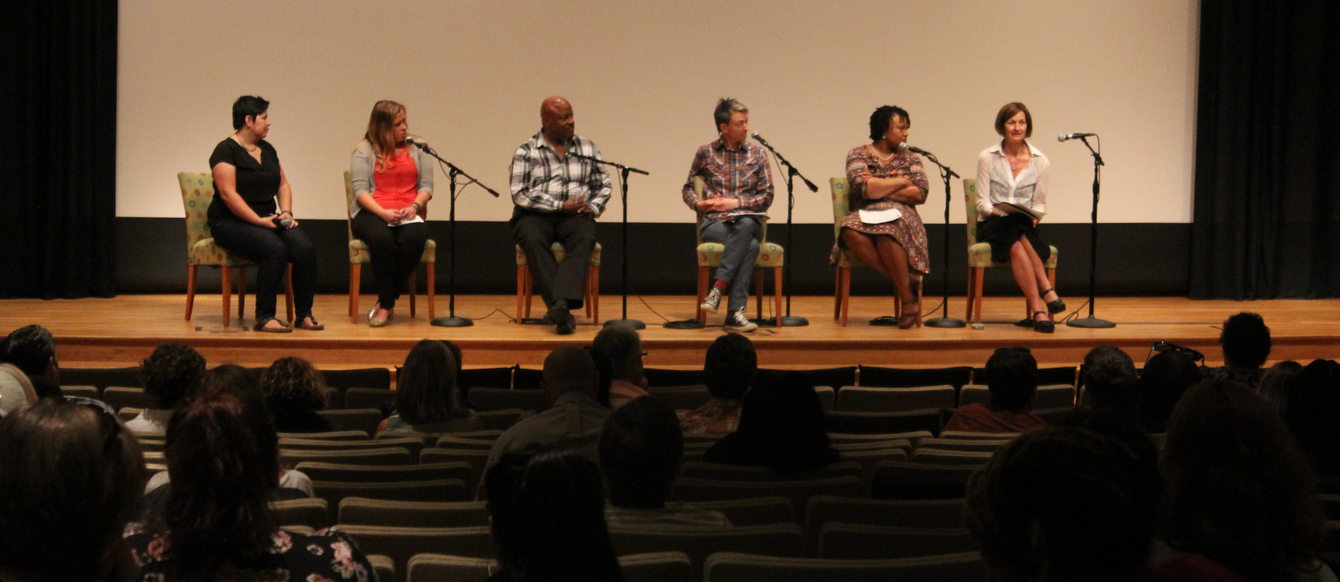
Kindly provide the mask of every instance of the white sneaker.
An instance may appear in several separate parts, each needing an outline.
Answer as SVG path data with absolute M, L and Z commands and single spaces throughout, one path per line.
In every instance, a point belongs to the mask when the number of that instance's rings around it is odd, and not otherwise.
M 720 288 L 715 286 L 712 286 L 700 306 L 703 310 L 715 313 L 718 311 L 722 296 Z
M 758 325 L 747 318 L 743 308 L 728 315 L 723 325 L 724 329 L 741 332 L 751 332 L 757 329 Z

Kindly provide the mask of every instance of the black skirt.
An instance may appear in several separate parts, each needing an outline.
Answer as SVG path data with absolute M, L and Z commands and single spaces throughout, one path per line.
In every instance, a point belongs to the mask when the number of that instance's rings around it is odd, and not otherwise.
M 1023 236 L 1027 239 L 1041 260 L 1045 263 L 1050 258 L 1050 246 L 1040 238 L 1037 228 L 1029 217 L 1023 214 L 1009 214 L 1002 216 L 991 216 L 978 223 L 976 237 L 978 242 L 985 242 L 991 245 L 993 261 L 1000 263 L 1009 263 L 1011 246 Z

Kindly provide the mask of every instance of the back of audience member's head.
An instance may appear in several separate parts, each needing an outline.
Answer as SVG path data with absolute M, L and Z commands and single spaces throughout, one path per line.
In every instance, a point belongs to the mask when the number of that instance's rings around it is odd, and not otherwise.
M 1242 312 L 1230 317 L 1224 322 L 1220 338 L 1225 364 L 1230 367 L 1254 369 L 1262 366 L 1270 354 L 1272 344 L 1270 331 L 1259 314 L 1247 312 Z
M 1319 475 L 1330 478 L 1340 476 L 1340 365 L 1331 360 L 1314 360 L 1289 380 L 1285 389 L 1285 399 L 1283 417 L 1303 452 Z
M 456 384 L 458 368 L 453 352 L 446 343 L 436 340 L 424 339 L 415 344 L 407 356 L 399 378 L 395 398 L 396 410 L 400 417 L 412 424 L 440 422 L 448 419 L 459 406 Z
M 1146 361 L 1137 383 L 1139 425 L 1148 433 L 1162 433 L 1166 431 L 1168 419 L 1184 392 L 1202 379 L 1203 372 L 1193 357 L 1181 351 L 1171 350 L 1156 353 Z
M 1087 394 L 1087 406 L 1111 410 L 1134 419 L 1136 407 L 1136 388 L 1137 374 L 1131 358 L 1121 349 L 1111 345 L 1099 345 L 1088 352 L 1083 361 L 1080 373 L 1081 386 Z
M 542 372 L 542 387 L 551 402 L 560 396 L 572 392 L 583 392 L 594 398 L 597 392 L 598 374 L 596 367 L 587 350 L 574 346 L 562 346 L 552 351 L 545 359 Z
M 611 504 L 622 507 L 652 509 L 662 509 L 683 455 L 683 439 L 677 415 L 671 407 L 649 396 L 643 396 L 631 401 L 615 411 L 605 422 L 599 443 L 599 457 Z
M 215 573 L 233 561 L 252 560 L 267 553 L 276 525 L 268 505 L 279 482 L 278 438 L 254 377 L 235 366 L 221 366 L 206 373 L 190 401 L 175 411 L 168 426 L 164 451 L 171 483 L 165 511 L 155 526 L 167 529 L 173 579 L 192 579 Z
M 1006 347 L 996 349 L 986 364 L 986 369 L 990 408 L 1012 412 L 1022 412 L 1032 408 L 1035 400 L 1038 383 L 1037 364 L 1029 349 L 1021 347 Z
M 753 388 L 747 393 L 743 402 L 737 433 L 746 443 L 753 456 L 775 471 L 801 471 L 822 469 L 832 459 L 833 455 L 826 429 L 826 419 L 811 379 L 799 371 L 770 371 L 758 374 Z
M 1304 369 L 1304 365 L 1292 360 L 1287 360 L 1278 362 L 1263 372 L 1256 391 L 1268 405 L 1282 415 L 1286 413 L 1285 407 L 1289 398 L 1288 391 L 1294 380 Z
M 964 520 L 980 545 L 983 558 L 997 580 L 1121 580 L 1131 578 L 1146 566 L 1158 503 L 1158 472 L 1155 453 L 1148 441 L 1133 448 L 1124 440 L 1081 427 L 1049 427 L 1023 434 L 998 451 L 984 469 L 969 478 Z
M 109 579 L 109 570 L 114 567 L 123 529 L 137 509 L 144 486 L 144 462 L 136 439 L 110 414 L 101 409 L 62 400 L 45 399 L 0 420 L 0 524 L 0 578 L 7 580 L 40 580 L 85 581 Z
M 503 571 L 501 579 L 519 582 L 598 582 L 621 581 L 623 576 L 610 541 L 604 517 L 604 501 L 599 470 L 594 463 L 568 451 L 535 454 L 523 453 L 506 454 L 488 470 L 484 483 L 488 496 L 488 507 L 499 564 Z
M 143 382 L 145 394 L 151 398 L 155 409 L 166 410 L 174 409 L 186 396 L 191 388 L 205 372 L 205 359 L 191 347 L 180 343 L 166 343 L 158 346 L 141 364 L 141 378 Z
M 1249 580 L 1292 580 L 1293 574 L 1312 566 L 1321 541 L 1323 519 L 1316 495 L 1315 476 L 1280 418 L 1249 387 L 1232 381 L 1216 380 L 1200 383 L 1185 394 L 1170 420 L 1162 458 L 1164 481 L 1162 537 L 1174 550 L 1203 554 Z
M 606 327 L 596 334 L 591 345 L 590 353 L 599 373 L 599 393 L 598 400 L 607 404 L 609 399 L 609 385 L 614 380 L 621 380 L 640 385 L 644 384 L 643 373 L 641 340 L 636 330 L 628 326 L 617 325 Z
M 705 380 L 708 391 L 713 397 L 735 400 L 742 399 L 754 379 L 758 368 L 756 351 L 751 341 L 742 334 L 728 333 L 720 336 L 710 345 L 706 353 L 704 366 Z
M 54 338 L 50 331 L 40 325 L 32 324 L 13 331 L 6 337 L 4 359 L 15 365 L 31 378 L 46 377 L 56 381 L 56 355 Z
M 307 361 L 297 357 L 285 357 L 275 361 L 260 375 L 260 386 L 265 393 L 268 408 L 272 411 L 287 409 L 294 410 L 316 411 L 325 408 L 327 397 L 323 375 Z

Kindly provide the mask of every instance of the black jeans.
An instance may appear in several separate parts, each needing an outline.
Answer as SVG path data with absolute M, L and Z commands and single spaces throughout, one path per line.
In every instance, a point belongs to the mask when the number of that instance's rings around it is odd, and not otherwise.
M 256 280 L 255 315 L 259 323 L 276 316 L 276 295 L 282 287 L 285 268 L 288 263 L 293 263 L 292 275 L 296 316 L 298 322 L 311 314 L 316 276 L 316 262 L 315 251 L 309 236 L 299 228 L 283 230 L 269 229 L 230 218 L 211 223 L 210 229 L 217 244 L 232 253 L 257 263 L 259 267 Z
M 583 306 L 585 282 L 590 256 L 596 244 L 594 218 L 589 215 L 563 212 L 547 213 L 516 207 L 510 223 L 514 240 L 524 252 L 537 289 L 549 308 L 560 307 L 575 309 Z M 561 243 L 565 252 L 563 262 L 555 262 L 550 246 L 555 242 Z
M 400 295 L 400 291 L 409 276 L 419 264 L 428 235 L 428 224 L 416 223 L 392 227 L 379 217 L 363 209 L 352 220 L 351 227 L 354 236 L 364 241 L 369 247 L 375 287 L 377 291 L 379 305 L 385 309 L 392 309 Z

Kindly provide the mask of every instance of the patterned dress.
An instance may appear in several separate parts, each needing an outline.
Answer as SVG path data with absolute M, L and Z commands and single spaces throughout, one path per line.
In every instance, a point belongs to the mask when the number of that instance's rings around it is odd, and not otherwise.
M 907 177 L 924 192 L 928 190 L 928 182 L 919 157 L 915 153 L 905 152 L 885 159 L 873 153 L 869 146 L 862 145 L 851 150 L 846 159 L 847 177 L 850 185 L 848 204 L 850 211 L 841 222 L 841 229 L 852 229 L 865 234 L 891 236 L 906 251 L 910 270 L 923 275 L 930 273 L 927 235 L 921 219 L 914 206 L 898 201 L 883 199 L 866 199 L 864 195 L 866 182 L 871 178 Z M 902 213 L 902 217 L 889 223 L 869 224 L 862 221 L 859 215 L 860 210 L 882 210 L 895 207 Z M 836 241 L 829 261 L 835 264 L 844 247 L 840 236 Z
M 217 572 L 218 579 L 254 582 L 325 582 L 346 581 L 367 582 L 374 579 L 373 567 L 348 534 L 332 529 L 323 529 L 310 536 L 280 529 L 275 532 L 269 553 L 251 564 L 225 566 L 225 571 Z M 140 580 L 147 582 L 166 582 L 166 571 L 171 560 L 168 534 L 149 532 L 140 522 L 127 525 L 126 539 L 135 560 L 142 570 Z

